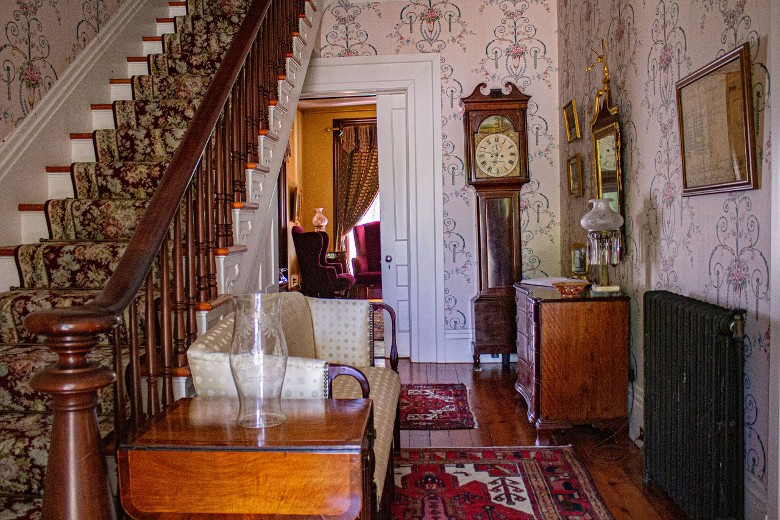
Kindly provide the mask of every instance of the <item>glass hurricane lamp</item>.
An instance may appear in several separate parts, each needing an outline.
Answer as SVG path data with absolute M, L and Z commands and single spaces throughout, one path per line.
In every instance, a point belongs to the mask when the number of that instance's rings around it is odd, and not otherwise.
M 580 222 L 582 227 L 588 232 L 588 239 L 587 246 L 589 264 L 598 266 L 599 275 L 598 284 L 594 284 L 591 290 L 598 292 L 616 292 L 620 290 L 620 286 L 609 284 L 609 266 L 615 267 L 620 260 L 621 242 L 621 235 L 620 230 L 624 221 L 623 217 L 612 209 L 611 205 L 612 199 L 606 198 L 588 200 L 592 207 L 590 211 L 583 216 Z

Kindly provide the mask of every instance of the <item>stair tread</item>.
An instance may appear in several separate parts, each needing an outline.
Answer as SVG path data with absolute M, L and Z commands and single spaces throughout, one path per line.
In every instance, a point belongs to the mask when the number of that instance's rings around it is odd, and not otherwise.
M 72 167 L 68 166 L 46 166 L 45 171 L 48 173 L 70 173 Z
M 231 256 L 229 255 L 245 252 L 249 249 L 246 245 L 234 245 L 226 247 L 216 248 L 215 253 L 216 256 Z
M 93 137 L 93 133 L 91 132 L 74 132 L 69 134 L 70 139 L 74 140 L 83 139 L 90 139 L 90 141 Z
M 44 211 L 45 207 L 45 204 L 26 203 L 28 204 L 18 204 L 18 211 L 23 212 L 33 212 Z
M 0 246 L 0 257 L 12 257 L 15 255 L 15 251 L 18 246 Z
M 132 57 L 127 57 L 127 62 L 134 63 L 146 63 L 148 60 L 148 58 L 144 56 L 130 56 Z
M 131 83 L 131 79 L 129 78 L 111 78 L 113 79 L 109 79 L 109 83 L 113 85 L 130 85 Z
M 90 106 L 91 110 L 111 110 L 113 109 L 113 105 L 109 103 L 107 104 L 91 104 Z

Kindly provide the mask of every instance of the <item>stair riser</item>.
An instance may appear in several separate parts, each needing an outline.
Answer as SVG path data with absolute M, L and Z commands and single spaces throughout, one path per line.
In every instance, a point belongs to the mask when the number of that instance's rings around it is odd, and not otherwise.
M 71 140 L 71 162 L 95 162 L 95 153 L 94 144 L 92 139 L 86 139 L 76 138 Z
M 234 292 L 236 282 L 240 273 L 240 268 L 243 252 L 234 252 L 226 256 L 218 255 L 215 257 L 216 261 L 217 275 L 217 289 L 219 294 L 229 294 Z
M 129 84 L 110 84 L 110 96 L 111 102 L 122 100 L 129 100 L 133 99 L 132 90 L 132 86 Z
M 246 176 L 247 198 L 247 202 L 255 204 L 258 203 L 263 192 L 265 175 L 257 170 L 248 169 L 245 170 Z
M 144 75 L 149 74 L 148 62 L 127 61 L 127 77 L 129 78 L 135 75 Z
M 111 129 L 115 128 L 114 118 L 112 110 L 108 109 L 92 109 L 92 130 L 105 129 Z
M 156 35 L 159 36 L 166 34 L 175 32 L 175 25 L 173 21 L 167 22 L 160 22 L 158 21 L 156 25 Z
M 42 238 L 49 236 L 45 215 L 43 211 L 23 211 L 21 214 L 21 227 L 22 243 L 33 243 L 37 242 Z
M 253 221 L 255 211 L 243 209 L 232 209 L 233 231 L 233 240 L 235 245 L 246 245 L 250 236 L 252 235 L 253 227 Z
M 66 172 L 47 172 L 48 194 L 48 199 L 55 199 L 70 198 L 74 197 L 73 188 L 70 173 Z
M 163 53 L 163 45 L 161 41 L 155 41 L 142 41 L 142 54 L 145 56 L 151 54 Z
M 187 8 L 184 6 L 173 6 L 169 5 L 169 17 L 184 16 L 187 14 Z
M 6 291 L 13 287 L 18 287 L 20 284 L 17 267 L 14 258 L 4 256 L 0 258 L 0 291 Z

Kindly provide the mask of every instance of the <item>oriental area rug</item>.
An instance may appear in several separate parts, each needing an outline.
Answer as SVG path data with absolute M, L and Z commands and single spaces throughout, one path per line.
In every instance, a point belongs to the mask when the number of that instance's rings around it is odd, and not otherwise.
M 463 384 L 402 384 L 399 401 L 400 413 L 400 429 L 405 430 L 434 430 L 467 429 L 475 428 L 477 424 L 468 402 L 468 388 Z
M 392 516 L 396 520 L 531 520 L 565 519 L 570 520 L 614 520 L 597 491 L 588 473 L 576 459 L 570 447 L 541 448 L 531 447 L 507 448 L 444 448 L 404 449 L 394 462 L 395 494 Z

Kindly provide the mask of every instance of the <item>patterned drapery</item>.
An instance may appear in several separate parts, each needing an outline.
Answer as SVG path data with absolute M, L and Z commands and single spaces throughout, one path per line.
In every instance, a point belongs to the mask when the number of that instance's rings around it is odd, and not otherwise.
M 346 250 L 346 236 L 359 221 L 363 215 L 368 209 L 379 191 L 377 131 L 375 123 L 347 123 L 342 127 L 339 139 L 340 145 L 338 166 L 337 205 L 337 224 L 336 235 L 339 241 L 340 249 Z

